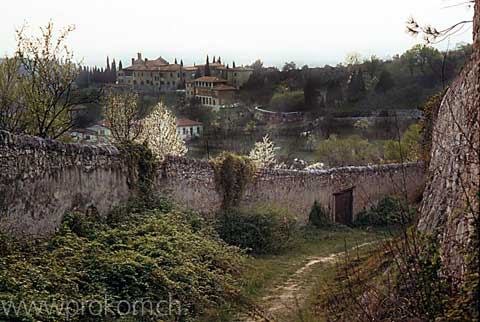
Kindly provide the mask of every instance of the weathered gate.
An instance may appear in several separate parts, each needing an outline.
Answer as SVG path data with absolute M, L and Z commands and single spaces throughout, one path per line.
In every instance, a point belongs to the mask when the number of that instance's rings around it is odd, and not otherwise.
M 343 224 L 348 225 L 352 224 L 353 220 L 353 187 L 339 192 L 334 193 L 334 204 L 335 222 Z

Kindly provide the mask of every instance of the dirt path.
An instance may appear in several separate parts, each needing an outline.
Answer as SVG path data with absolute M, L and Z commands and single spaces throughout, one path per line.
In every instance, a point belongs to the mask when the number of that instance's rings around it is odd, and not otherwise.
M 256 316 L 240 319 L 237 321 L 241 322 L 290 322 L 281 318 L 292 314 L 301 308 L 306 298 L 312 289 L 313 285 L 313 276 L 311 276 L 312 271 L 317 265 L 326 264 L 333 264 L 338 259 L 344 256 L 345 252 L 338 253 L 333 253 L 327 256 L 321 257 L 308 257 L 306 263 L 296 271 L 282 284 L 275 287 L 269 291 L 267 295 L 262 298 L 259 304 L 260 308 L 258 314 L 252 314 Z M 373 242 L 367 242 L 350 249 L 350 251 L 373 244 Z

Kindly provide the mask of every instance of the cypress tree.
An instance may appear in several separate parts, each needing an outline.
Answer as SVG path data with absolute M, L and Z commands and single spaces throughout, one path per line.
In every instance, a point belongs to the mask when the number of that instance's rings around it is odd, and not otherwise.
M 121 59 L 119 62 L 119 66 L 118 69 L 120 70 L 124 69 L 123 68 Z
M 211 76 L 210 70 L 209 59 L 208 55 L 207 55 L 205 67 L 204 76 Z
M 106 65 L 107 63 L 106 70 L 109 71 L 110 71 L 110 63 L 108 55 L 107 58 Z
M 175 64 L 177 64 L 177 58 L 175 58 L 174 63 Z
M 392 78 L 390 73 L 388 71 L 384 70 L 385 71 L 382 71 L 380 75 L 379 80 L 375 87 L 375 92 L 384 94 L 394 86 L 394 82 Z
M 218 63 L 221 64 L 221 57 L 219 56 L 217 60 Z
M 182 61 L 181 59 L 180 64 L 183 68 L 183 60 Z
M 213 63 L 215 64 L 216 63 L 216 59 L 214 55 L 213 57 Z
M 232 68 L 236 68 L 235 62 L 233 60 L 232 67 Z

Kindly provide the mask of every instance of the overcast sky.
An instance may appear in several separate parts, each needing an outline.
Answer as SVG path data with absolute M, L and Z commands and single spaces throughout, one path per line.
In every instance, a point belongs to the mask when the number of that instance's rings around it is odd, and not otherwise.
M 280 65 L 284 62 L 294 60 L 299 65 L 319 66 L 341 62 L 349 52 L 360 52 L 364 57 L 374 54 L 385 58 L 404 51 L 422 39 L 414 39 L 405 32 L 405 21 L 411 16 L 439 27 L 445 27 L 464 19 L 470 20 L 474 12 L 463 6 L 449 7 L 464 1 L 460 0 L 345 0 L 341 1 L 313 0 L 205 0 L 180 0 L 174 1 L 144 0 L 0 0 L 0 10 L 2 17 L 0 21 L 0 55 L 11 54 L 15 47 L 15 29 L 27 21 L 32 28 L 44 25 L 52 18 L 57 27 L 74 24 L 76 29 L 68 40 L 77 57 L 90 65 L 103 65 L 106 56 L 122 59 L 125 67 L 138 50 L 146 57 L 154 58 L 160 55 L 171 61 L 176 57 L 189 64 L 203 62 L 206 54 L 221 56 L 224 61 L 236 60 L 237 65 L 249 63 L 260 57 L 267 65 Z M 471 42 L 471 26 L 441 45 L 453 47 L 459 42 Z

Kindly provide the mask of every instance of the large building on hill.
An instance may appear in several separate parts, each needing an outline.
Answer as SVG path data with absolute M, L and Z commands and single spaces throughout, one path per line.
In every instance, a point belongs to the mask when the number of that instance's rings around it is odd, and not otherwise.
M 192 82 L 201 77 L 208 76 L 224 79 L 224 84 L 237 89 L 247 82 L 254 70 L 246 67 L 230 67 L 222 63 L 219 59 L 205 65 L 183 66 L 183 62 L 171 64 L 162 57 L 152 60 L 146 58 L 142 58 L 142 54 L 138 53 L 136 59 L 132 58 L 131 65 L 118 71 L 117 76 L 117 83 L 120 85 L 127 85 L 139 91 L 152 92 L 159 92 L 172 91 L 185 88 L 185 85 Z
M 227 80 L 213 76 L 203 76 L 190 81 L 186 82 L 186 97 L 190 99 L 194 98 L 202 105 L 217 108 L 224 106 L 233 104 L 235 97 L 236 87 L 229 85 Z
M 126 84 L 138 90 L 150 92 L 155 92 L 172 91 L 183 87 L 184 83 L 183 66 L 177 63 L 171 64 L 161 57 L 154 60 L 142 59 L 141 53 L 138 53 L 137 59 L 132 58 L 132 62 L 131 66 L 119 70 L 117 74 L 117 80 L 118 84 Z

